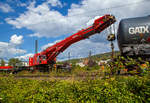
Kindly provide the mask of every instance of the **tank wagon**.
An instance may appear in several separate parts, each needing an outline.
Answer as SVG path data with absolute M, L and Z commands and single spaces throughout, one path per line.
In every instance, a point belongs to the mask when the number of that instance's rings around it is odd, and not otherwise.
M 138 55 L 140 57 L 144 57 L 149 58 L 150 56 L 150 16 L 146 16 L 144 17 L 140 17 L 124 19 L 120 21 L 117 34 L 117 40 L 118 44 L 121 54 L 121 55 L 125 56 L 136 57 L 137 59 Z

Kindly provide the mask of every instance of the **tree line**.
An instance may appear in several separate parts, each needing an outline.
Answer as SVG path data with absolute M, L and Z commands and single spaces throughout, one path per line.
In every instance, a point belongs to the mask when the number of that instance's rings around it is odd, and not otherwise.
M 8 66 L 18 66 L 22 65 L 21 59 L 20 61 L 18 58 L 12 58 L 8 60 Z M 0 64 L 0 66 L 6 66 L 6 61 L 3 59 L 1 59 Z

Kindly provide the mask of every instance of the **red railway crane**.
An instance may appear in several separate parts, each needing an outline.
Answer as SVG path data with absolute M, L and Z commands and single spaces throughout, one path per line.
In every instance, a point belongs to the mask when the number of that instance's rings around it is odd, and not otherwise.
M 46 69 L 50 67 L 51 66 L 56 63 L 56 57 L 62 52 L 66 49 L 72 44 L 81 40 L 88 38 L 93 35 L 97 33 L 99 33 L 103 31 L 105 29 L 111 25 L 115 22 L 116 22 L 116 21 L 115 17 L 109 14 L 107 14 L 99 18 L 94 21 L 93 25 L 85 29 L 83 29 L 61 41 L 55 44 L 54 45 L 47 48 L 43 51 L 34 55 L 34 56 L 29 58 L 29 67 L 34 69 L 35 68 L 42 69 Z

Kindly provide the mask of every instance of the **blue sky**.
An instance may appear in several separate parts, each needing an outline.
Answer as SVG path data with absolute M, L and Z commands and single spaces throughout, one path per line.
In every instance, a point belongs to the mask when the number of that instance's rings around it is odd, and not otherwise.
M 54 42 L 55 40 L 64 38 L 65 36 L 62 37 L 62 36 L 54 38 L 48 38 L 43 37 L 39 38 L 35 36 L 36 37 L 29 37 L 28 33 L 29 34 L 35 33 L 34 32 L 34 31 L 24 28 L 18 29 L 14 27 L 14 26 L 7 23 L 5 19 L 8 18 L 17 18 L 20 14 L 25 12 L 26 10 L 27 12 L 27 6 L 29 6 L 31 2 L 35 2 L 34 1 L 18 0 L 2 0 L 0 1 L 1 5 L 3 5 L 8 4 L 11 9 L 7 11 L 6 9 L 6 11 L 2 9 L 0 11 L 0 28 L 1 28 L 0 32 L 1 36 L 0 41 L 3 42 L 8 42 L 10 41 L 10 37 L 15 34 L 19 36 L 20 35 L 24 36 L 23 37 L 23 43 L 17 47 L 23 49 L 27 51 L 27 53 L 34 53 L 34 41 L 37 40 L 39 41 L 39 47 L 40 47 L 51 42 Z M 72 3 L 76 3 L 77 4 L 81 1 L 79 0 L 63 0 L 63 2 L 60 2 L 65 5 L 62 7 L 52 7 L 53 10 L 57 10 L 58 11 L 63 15 L 67 15 L 67 11 L 70 7 Z M 45 0 L 36 0 L 35 4 L 35 8 L 36 7 L 41 4 L 47 1 Z M 18 54 L 16 55 L 20 55 L 22 54 Z
M 88 27 L 87 22 L 97 16 L 100 16 L 106 14 L 112 14 L 116 16 L 118 22 L 115 24 L 117 30 L 117 25 L 120 19 L 132 17 L 149 15 L 149 6 L 150 2 L 145 1 L 141 2 L 141 0 L 125 0 L 123 3 L 122 0 L 104 0 L 106 1 L 100 0 L 0 0 L 0 36 L 1 34 L 0 41 L 0 56 L 4 58 L 19 57 L 23 59 L 26 59 L 33 54 L 35 50 L 34 45 L 35 40 L 37 39 L 39 43 L 39 51 L 40 51 L 49 46 L 71 35 L 79 30 L 83 28 Z M 91 37 L 90 39 L 84 40 L 75 44 L 68 48 L 65 52 L 58 56 L 58 59 L 67 59 L 68 52 L 71 52 L 71 58 L 77 58 L 84 57 L 88 56 L 88 52 L 92 50 L 92 54 L 96 54 L 100 53 L 109 52 L 110 50 L 109 42 L 107 42 L 106 37 L 108 33 L 106 30 L 100 34 L 96 34 L 96 35 Z M 117 8 L 112 9 L 111 7 L 127 4 L 133 3 L 133 5 Z M 118 49 L 116 41 L 115 43 L 116 49 Z M 109 9 L 103 9 L 105 8 L 111 8 Z

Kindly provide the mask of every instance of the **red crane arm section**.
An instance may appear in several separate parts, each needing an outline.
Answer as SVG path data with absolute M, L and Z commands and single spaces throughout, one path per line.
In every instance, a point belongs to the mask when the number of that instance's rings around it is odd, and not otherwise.
M 46 63 L 44 64 L 48 63 L 52 63 L 56 60 L 55 59 L 57 56 L 58 55 L 66 49 L 72 44 L 81 40 L 88 38 L 93 35 L 97 33 L 100 33 L 101 32 L 115 22 L 116 20 L 114 16 L 107 14 L 109 15 L 105 15 L 99 18 L 94 21 L 93 25 L 85 29 L 82 29 L 82 30 L 59 42 L 50 47 L 49 47 L 40 53 L 38 54 L 41 55 L 45 55 L 46 57 L 46 62 L 45 62 L 42 64 Z M 32 64 L 31 62 L 31 65 L 38 65 L 43 62 L 38 63 L 40 62 L 36 62 Z M 33 56 L 33 61 L 35 61 L 34 58 Z M 29 61 L 32 61 L 32 59 L 30 60 L 29 58 Z M 35 55 L 37 55 L 36 53 Z M 30 62 L 29 63 L 30 65 Z
M 95 20 L 94 24 L 86 29 L 84 29 L 78 32 L 67 38 L 63 40 L 58 43 L 57 43 L 53 46 L 48 48 L 44 51 L 43 52 L 42 54 L 47 54 L 47 58 L 48 56 L 47 60 L 50 61 L 54 60 L 54 58 L 62 52 L 72 44 L 81 40 L 85 39 L 94 34 L 99 33 L 109 26 L 115 22 L 115 20 L 114 16 L 108 15 L 106 15 L 99 18 L 100 19 Z

